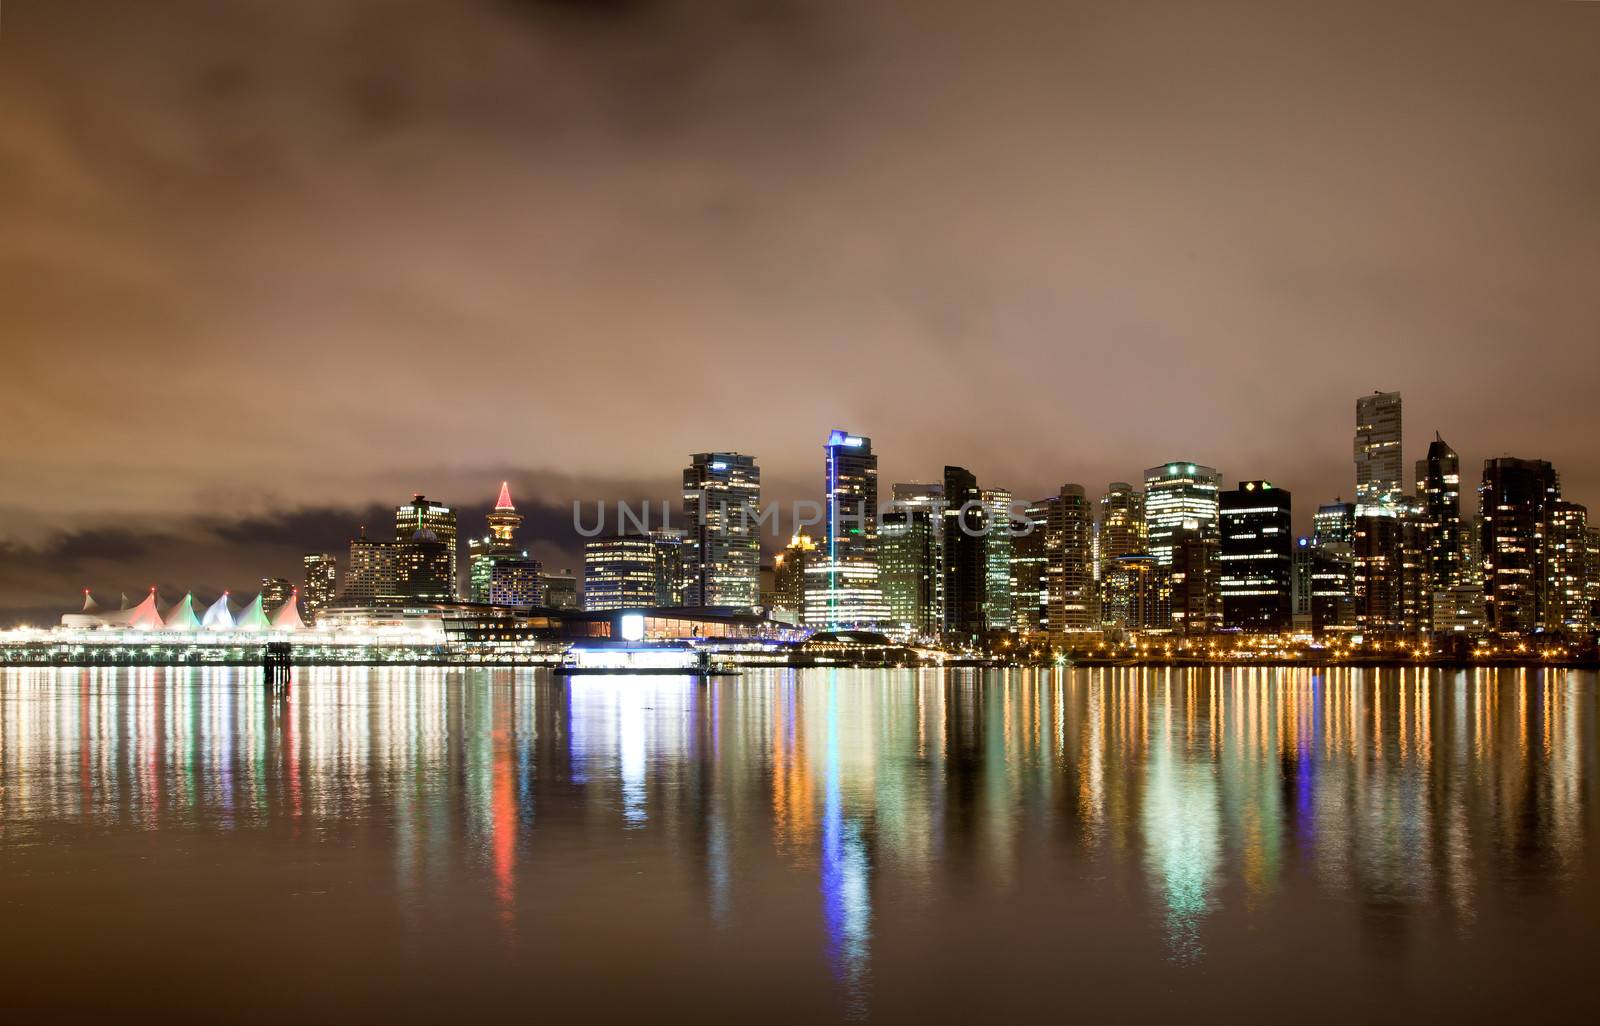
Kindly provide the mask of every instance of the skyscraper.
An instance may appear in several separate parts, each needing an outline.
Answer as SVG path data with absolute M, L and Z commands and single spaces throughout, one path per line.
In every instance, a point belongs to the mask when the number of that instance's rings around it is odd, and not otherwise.
M 348 568 L 342 587 L 340 605 L 362 607 L 378 606 L 381 598 L 395 594 L 399 573 L 399 543 L 387 540 L 369 539 L 364 526 L 359 531 L 358 537 L 350 542 Z
M 683 606 L 686 583 L 686 554 L 688 547 L 687 532 L 681 529 L 666 527 L 658 527 L 649 531 L 648 535 L 655 547 L 655 562 L 656 594 L 654 606 L 666 608 Z
M 1039 500 L 1027 505 L 1020 520 L 1013 520 L 1011 544 L 1011 593 L 1014 628 L 1026 634 L 1042 633 L 1047 630 L 1049 565 L 1048 528 L 1049 501 Z
M 1549 462 L 1506 457 L 1485 460 L 1480 496 L 1485 610 L 1490 631 L 1502 635 L 1526 634 L 1543 625 L 1549 601 L 1546 573 L 1546 546 L 1550 508 L 1560 497 L 1559 479 Z
M 1333 503 L 1320 505 L 1313 518 L 1313 544 L 1319 546 L 1331 543 L 1353 545 L 1355 536 L 1355 504 L 1336 499 Z
M 1545 576 L 1548 583 L 1549 600 L 1544 622 L 1547 628 L 1579 635 L 1588 632 L 1592 625 L 1588 592 L 1588 527 L 1586 507 L 1576 503 L 1556 501 L 1550 504 Z
M 279 578 L 264 578 L 260 579 L 260 594 L 262 599 L 263 611 L 269 616 L 274 613 L 288 602 L 293 592 L 293 586 L 287 579 Z
M 1218 536 L 1218 493 L 1220 489 L 1220 474 L 1212 467 L 1179 461 L 1148 469 L 1145 474 L 1146 489 L 1144 499 L 1145 521 L 1149 550 L 1163 567 L 1174 563 L 1174 540 L 1179 531 L 1192 527 L 1214 541 Z
M 695 453 L 683 474 L 683 509 L 687 530 L 685 604 L 691 606 L 750 608 L 759 604 L 759 538 L 760 472 L 754 457 L 730 452 Z
M 1416 488 L 1420 511 L 1424 573 L 1423 590 L 1429 606 L 1433 592 L 1449 590 L 1462 582 L 1463 554 L 1460 502 L 1459 456 L 1437 433 L 1429 447 L 1427 457 L 1416 463 Z
M 1394 508 L 1404 493 L 1402 446 L 1402 405 L 1400 392 L 1375 392 L 1356 401 L 1356 431 L 1353 448 L 1356 472 L 1356 503 L 1358 516 Z
M 600 611 L 654 607 L 657 595 L 657 548 L 655 542 L 645 534 L 590 539 L 585 544 L 584 584 L 582 598 L 584 609 Z
M 885 617 L 876 550 L 878 521 L 877 461 L 869 438 L 834 429 L 825 443 L 825 528 L 821 557 L 808 571 L 805 615 L 807 624 L 834 629 L 879 624 Z
M 984 536 L 985 583 L 984 588 L 984 620 L 986 630 L 995 631 L 1011 630 L 1014 624 L 1011 587 L 1011 568 L 1012 540 L 1010 526 L 1011 493 L 1003 489 L 983 489 L 981 493 L 985 511 L 985 521 L 988 528 Z
M 1093 513 L 1082 485 L 1069 483 L 1062 486 L 1056 495 L 1044 503 L 1046 514 L 1046 628 L 1052 634 L 1085 631 L 1097 626 L 1097 615 L 1092 552 Z
M 879 551 L 880 577 L 888 624 L 899 633 L 918 638 L 936 637 L 941 629 L 937 600 L 940 572 L 939 548 L 934 524 L 937 512 L 928 505 L 894 506 L 884 513 L 879 526 Z
M 1203 635 L 1219 628 L 1223 619 L 1218 586 L 1219 542 L 1217 536 L 1194 521 L 1187 521 L 1170 535 L 1172 562 L 1165 568 L 1170 626 L 1176 634 Z
M 1292 525 L 1290 493 L 1263 480 L 1242 481 L 1238 488 L 1220 493 L 1220 589 L 1224 628 L 1248 631 L 1278 633 L 1290 629 L 1293 580 Z
M 808 565 L 815 560 L 819 550 L 815 541 L 806 533 L 797 531 L 783 551 L 775 556 L 774 569 L 774 588 L 777 598 L 777 607 L 789 614 L 793 622 L 804 623 L 806 573 Z
M 337 557 L 330 553 L 307 553 L 303 557 L 305 587 L 302 596 L 306 623 L 314 623 L 317 616 L 322 610 L 335 604 L 337 597 Z
M 428 499 L 421 493 L 416 493 L 410 502 L 397 506 L 395 518 L 395 542 L 408 543 L 416 539 L 418 532 L 425 531 L 430 532 L 433 540 L 444 548 L 447 558 L 447 579 L 441 602 L 458 598 L 459 588 L 457 553 L 457 517 L 452 508 Z M 437 592 L 433 583 L 423 584 L 419 582 L 416 586 L 422 588 L 431 596 Z
M 1103 576 L 1104 567 L 1122 556 L 1145 552 L 1147 546 L 1144 512 L 1144 495 L 1125 482 L 1112 482 L 1099 501 L 1100 513 L 1097 535 L 1097 578 Z
M 486 538 L 469 540 L 469 596 L 472 602 L 504 606 L 528 607 L 542 604 L 541 563 L 517 547 L 515 536 L 524 518 L 516 511 L 509 493 L 508 483 L 503 482 L 494 507 L 487 517 L 490 533 Z
M 984 629 L 984 592 L 986 580 L 983 535 L 986 525 L 985 510 L 975 476 L 959 466 L 946 466 L 944 470 L 943 549 L 945 629 L 952 639 L 963 642 L 975 641 Z

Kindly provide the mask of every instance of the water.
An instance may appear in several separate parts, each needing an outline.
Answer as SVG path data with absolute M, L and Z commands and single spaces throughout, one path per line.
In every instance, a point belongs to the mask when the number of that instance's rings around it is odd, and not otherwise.
M 1325 1021 L 1594 1015 L 1600 1000 L 1591 984 L 1600 924 L 1596 860 L 1597 684 L 1593 673 L 1251 670 L 1010 672 L 818 671 L 759 673 L 703 684 L 671 677 L 552 679 L 541 670 L 299 669 L 287 698 L 270 695 L 256 670 L 11 670 L 0 672 L 0 990 L 12 1022 L 159 1011 L 176 1020 L 422 1021 L 482 1012 L 540 1021 L 983 1021 L 1024 1016 L 1115 1022 L 1218 1018 Z

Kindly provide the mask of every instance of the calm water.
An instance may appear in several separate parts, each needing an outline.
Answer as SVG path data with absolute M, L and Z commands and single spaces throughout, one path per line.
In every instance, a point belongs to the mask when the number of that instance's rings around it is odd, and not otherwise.
M 1596 682 L 1593 674 L 1312 671 L 833 672 L 761 673 L 705 684 L 671 678 L 553 680 L 540 670 L 300 670 L 288 698 L 269 696 L 256 672 L 229 670 L 48 670 L 0 672 L 0 990 L 11 1020 L 159 1009 L 175 1020 L 431 1020 L 489 1011 L 527 1021 L 987 1021 L 1022 1014 L 1077 1021 L 1434 1019 L 1595 1013 L 1600 910 L 1597 856 Z

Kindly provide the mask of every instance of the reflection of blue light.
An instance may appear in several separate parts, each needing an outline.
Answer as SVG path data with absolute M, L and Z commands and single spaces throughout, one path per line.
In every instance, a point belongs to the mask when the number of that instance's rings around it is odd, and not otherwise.
M 827 729 L 824 766 L 824 809 L 822 825 L 821 884 L 829 960 L 836 977 L 846 984 L 853 1014 L 864 1014 L 862 984 L 868 952 L 870 909 L 867 862 L 859 823 L 847 822 L 843 813 L 839 743 L 838 682 L 829 681 L 827 705 Z

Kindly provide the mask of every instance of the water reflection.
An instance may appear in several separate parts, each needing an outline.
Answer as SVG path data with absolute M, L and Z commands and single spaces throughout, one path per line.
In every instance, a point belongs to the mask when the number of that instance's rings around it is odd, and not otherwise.
M 1106 901 L 1116 915 L 1101 937 L 1185 971 L 1293 911 L 1329 927 L 1351 920 L 1377 951 L 1426 921 L 1464 939 L 1532 893 L 1589 890 L 1597 694 L 1592 674 L 1524 672 L 1193 670 L 1037 672 L 774 672 L 706 683 L 668 677 L 553 680 L 533 670 L 301 669 L 286 695 L 268 692 L 253 673 L 227 669 L 6 671 L 0 683 L 0 869 L 17 867 L 66 827 L 91 840 L 125 833 L 259 833 L 275 852 L 339 839 L 382 857 L 392 883 L 382 885 L 418 945 L 442 916 L 466 915 L 475 888 L 504 949 L 545 942 L 553 909 L 621 932 L 690 931 L 698 921 L 740 943 L 759 934 L 788 956 L 807 947 L 830 979 L 832 1010 L 862 1018 L 885 1000 L 883 977 L 935 927 L 957 947 L 976 902 L 1023 910 L 1014 932 L 1047 939 L 1083 905 Z M 810 925 L 797 918 L 787 887 L 810 880 Z M 551 880 L 581 881 L 565 894 Z

